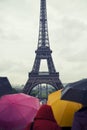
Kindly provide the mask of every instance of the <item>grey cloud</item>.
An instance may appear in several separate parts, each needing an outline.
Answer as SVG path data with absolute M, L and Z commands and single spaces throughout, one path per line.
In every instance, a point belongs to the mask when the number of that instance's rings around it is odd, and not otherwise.
M 83 55 L 86 54 L 85 55 L 87 54 L 86 50 L 87 46 L 86 42 L 87 40 L 86 36 L 87 32 L 87 25 L 84 23 L 80 21 L 78 21 L 74 19 L 68 19 L 70 18 L 61 20 L 61 26 L 62 24 L 61 28 L 60 28 L 56 30 L 55 31 L 54 35 L 56 35 L 56 42 L 55 40 L 57 47 L 56 45 L 55 49 L 58 50 L 60 56 L 65 59 L 68 60 L 75 60 L 76 58 L 76 56 L 79 60 L 83 58 L 84 61 Z M 83 53 L 84 51 L 84 54 Z M 75 56 L 75 59 L 74 58 Z
M 1 58 L 0 63 L 0 71 L 1 73 L 5 73 L 9 72 L 9 69 L 10 71 L 12 67 L 11 62 L 10 63 L 8 59 L 8 61 L 3 59 L 3 61 Z
M 87 25 L 84 23 L 80 21 L 78 21 L 74 19 L 66 19 L 66 17 L 63 21 L 63 25 L 62 23 L 63 27 L 62 29 L 63 29 L 62 33 L 63 31 L 63 37 L 64 39 L 68 39 L 69 42 L 74 42 L 72 41 L 79 39 L 82 35 L 83 37 L 84 31 L 87 31 Z
M 9 73 L 7 72 L 12 73 L 16 73 L 14 72 L 21 73 L 25 73 L 23 72 L 27 70 L 27 69 L 26 65 L 24 65 L 26 64 L 20 61 L 18 61 L 11 59 L 13 60 L 7 59 L 9 60 L 4 59 L 2 60 L 0 60 L 0 72 L 3 73 Z
M 67 60 L 71 62 L 81 63 L 82 62 L 83 63 L 84 61 L 84 65 L 87 61 L 87 47 L 85 48 L 84 46 L 84 50 L 81 51 L 76 54 L 72 54 L 74 55 L 68 57 Z

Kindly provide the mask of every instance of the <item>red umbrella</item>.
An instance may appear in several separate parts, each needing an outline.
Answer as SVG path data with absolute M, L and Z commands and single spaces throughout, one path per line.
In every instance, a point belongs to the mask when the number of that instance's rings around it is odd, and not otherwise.
M 11 94 L 3 96 L 0 99 L 0 129 L 9 130 L 24 130 L 24 129 L 29 123 L 29 122 L 33 121 L 33 119 L 35 116 L 37 112 L 40 107 L 40 104 L 39 99 L 35 98 L 36 97 L 31 96 L 21 93 L 17 94 Z

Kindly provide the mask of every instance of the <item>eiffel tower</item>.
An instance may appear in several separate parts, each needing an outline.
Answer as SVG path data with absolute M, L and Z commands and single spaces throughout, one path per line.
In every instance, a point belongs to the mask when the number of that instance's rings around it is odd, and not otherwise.
M 32 70 L 29 74 L 29 77 L 24 87 L 23 92 L 27 94 L 30 94 L 32 90 L 35 86 L 41 86 L 41 84 L 44 84 L 53 86 L 56 89 L 54 90 L 58 90 L 62 88 L 63 88 L 63 86 L 59 78 L 59 72 L 56 72 L 52 58 L 51 53 L 52 53 L 52 49 L 51 51 L 49 41 L 48 31 L 47 16 L 46 4 L 46 0 L 41 0 L 40 5 L 40 16 L 39 27 L 39 31 L 38 44 L 36 52 L 35 50 L 36 55 L 34 63 Z M 46 72 L 40 72 L 40 66 L 41 60 L 46 60 L 47 62 L 48 71 Z M 46 89 L 47 91 L 47 86 Z M 40 88 L 39 91 L 41 90 Z

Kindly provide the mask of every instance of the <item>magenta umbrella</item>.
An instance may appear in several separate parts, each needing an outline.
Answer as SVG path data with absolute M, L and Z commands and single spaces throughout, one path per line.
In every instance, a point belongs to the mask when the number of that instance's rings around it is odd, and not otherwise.
M 40 103 L 38 98 L 31 96 L 21 93 L 17 93 L 19 94 L 11 94 L 3 96 L 0 99 L 0 129 L 7 130 L 24 130 L 24 129 L 29 123 L 29 122 L 33 121 L 34 118 L 37 112 L 40 107 Z

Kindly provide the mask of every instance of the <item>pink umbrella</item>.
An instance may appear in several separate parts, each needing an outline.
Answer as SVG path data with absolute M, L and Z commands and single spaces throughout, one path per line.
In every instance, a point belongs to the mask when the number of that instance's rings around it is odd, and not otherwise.
M 40 107 L 40 104 L 39 99 L 36 98 L 32 96 L 27 95 L 22 93 L 17 93 L 19 94 L 11 94 L 3 96 L 0 99 L 0 129 L 7 130 L 24 130 L 24 129 L 29 123 L 29 122 L 33 121 L 33 119 L 35 116 L 37 112 Z

